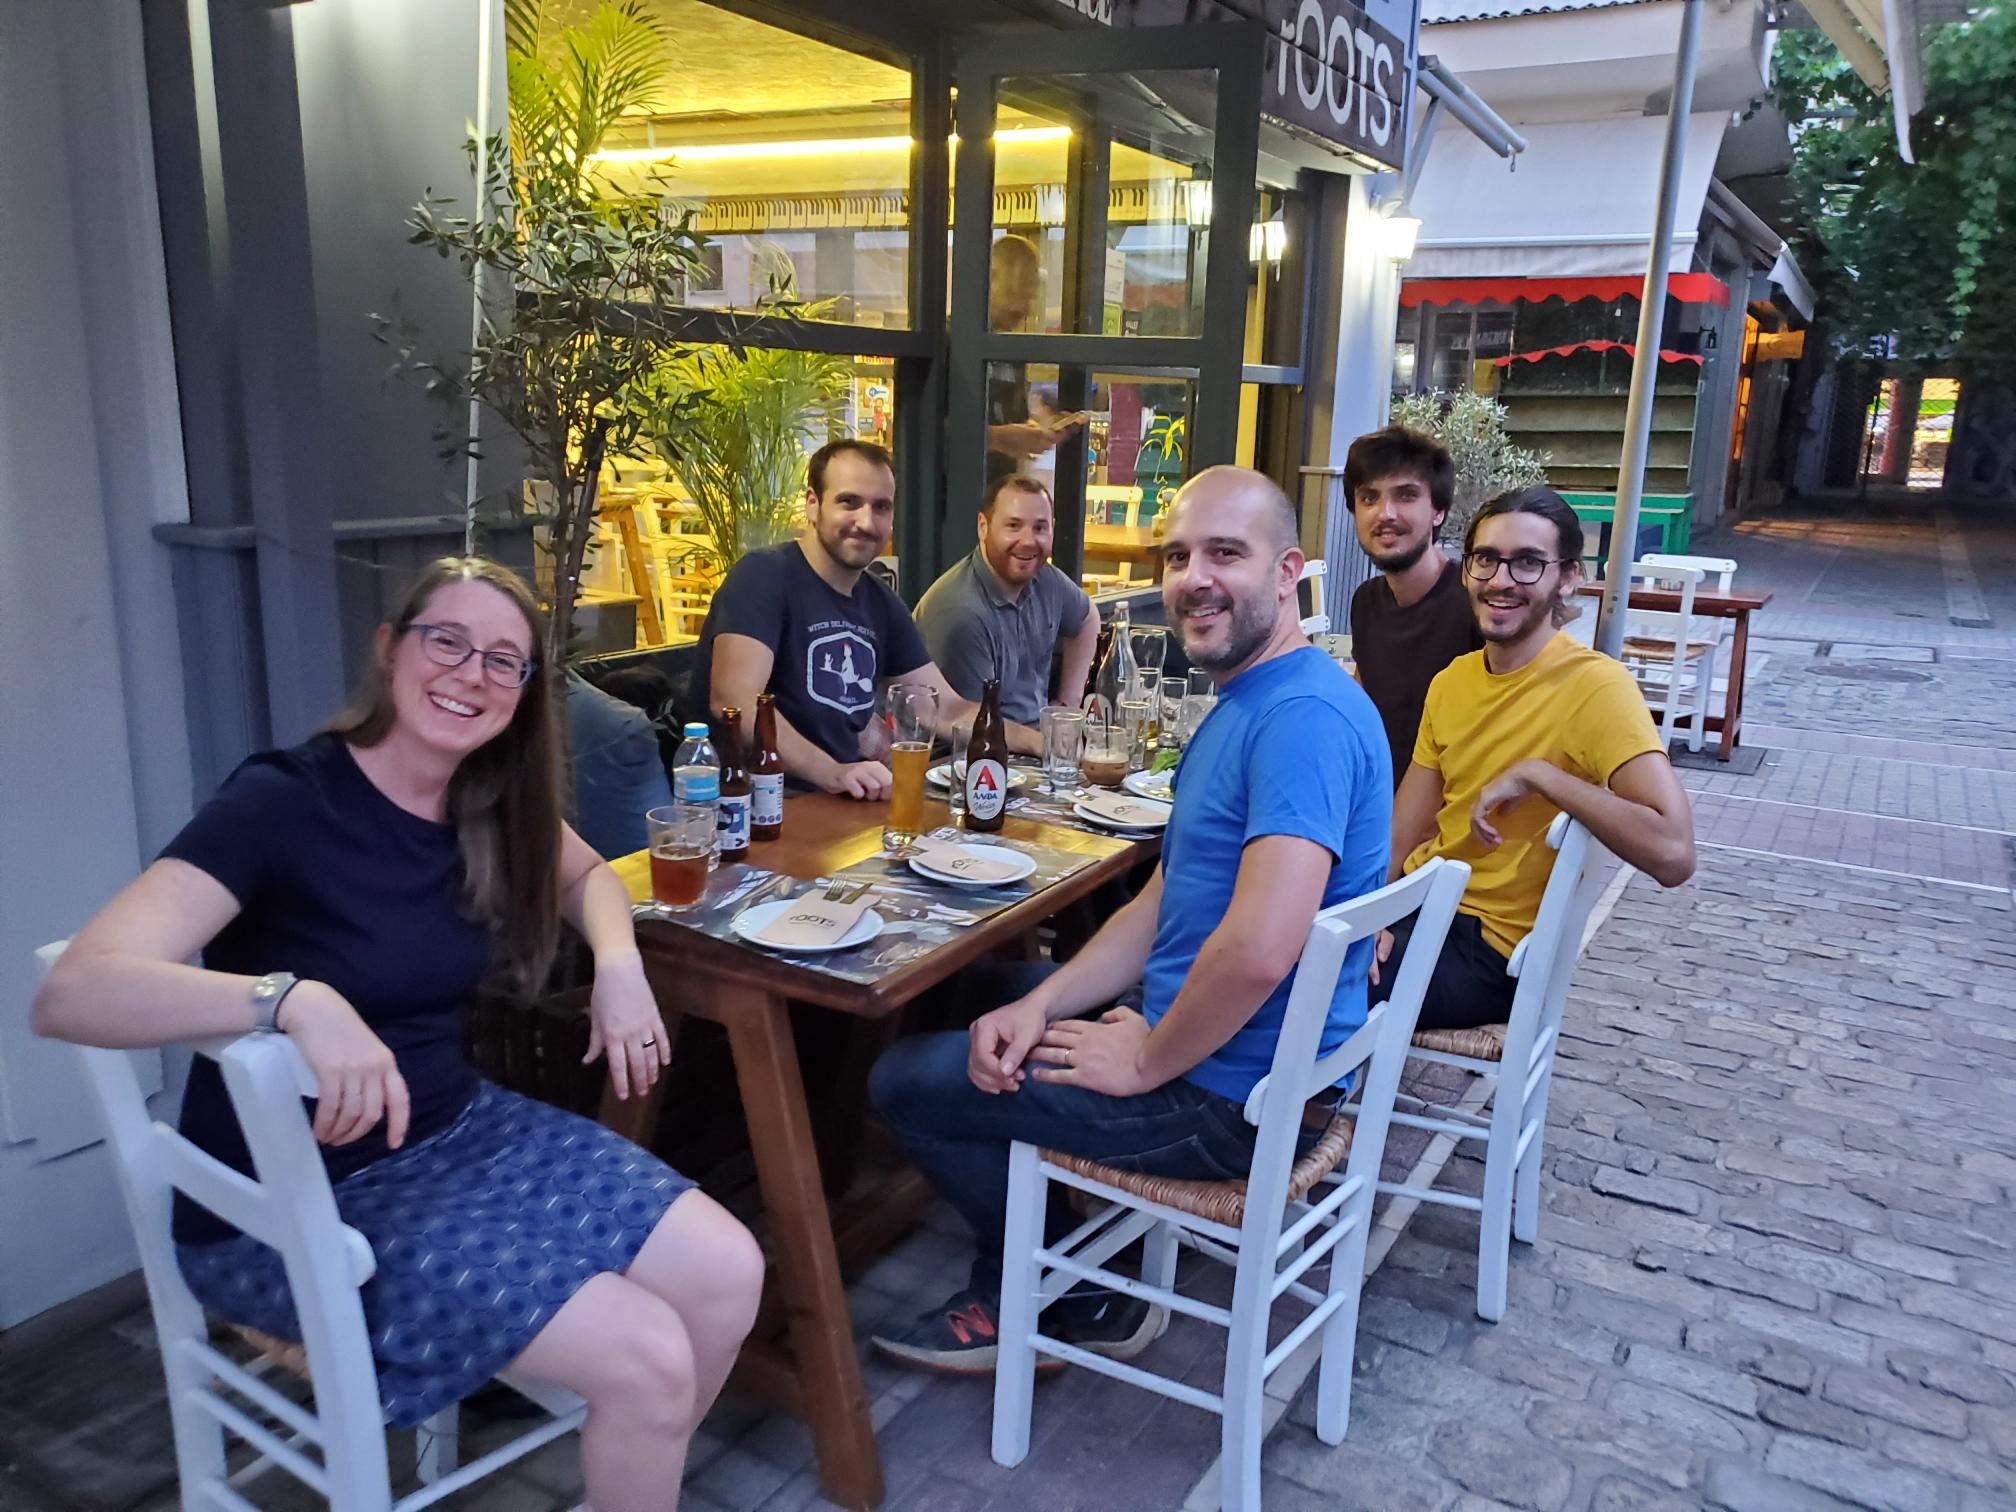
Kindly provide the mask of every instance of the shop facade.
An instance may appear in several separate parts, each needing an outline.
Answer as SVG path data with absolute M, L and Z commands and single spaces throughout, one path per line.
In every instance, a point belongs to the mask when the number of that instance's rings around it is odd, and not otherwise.
M 353 0 L 130 5 L 122 0 L 30 0 L 0 10 L 0 122 L 9 134 L 6 192 L 47 234 L 8 240 L 0 344 L 51 356 L 0 375 L 0 475 L 9 527 L 8 897 L 0 988 L 19 1010 L 0 1023 L 0 1211 L 45 1213 L 42 1225 L 0 1222 L 0 1327 L 130 1268 L 123 1221 L 68 1054 L 27 1035 L 32 946 L 63 935 L 146 861 L 245 753 L 303 738 L 335 708 L 382 611 L 418 564 L 461 547 L 473 499 L 487 550 L 537 571 L 539 534 L 523 514 L 523 457 L 486 421 L 476 465 L 440 454 L 440 410 L 395 376 L 373 316 L 410 321 L 443 357 L 467 349 L 472 294 L 455 268 L 408 244 L 406 218 L 423 194 L 467 194 L 466 126 L 504 127 L 512 90 L 501 3 Z M 695 349 L 782 353 L 823 383 L 819 425 L 884 441 L 898 457 L 898 586 L 909 601 L 972 545 L 972 520 L 990 469 L 989 414 L 1001 404 L 1085 418 L 1049 452 L 1029 459 L 1058 497 L 1058 561 L 1112 595 L 1153 594 L 1128 540 L 1146 534 L 1182 477 L 1220 461 L 1260 467 L 1301 500 L 1312 555 L 1350 539 L 1328 479 L 1353 435 L 1383 420 L 1397 277 L 1378 197 L 1405 160 L 1414 96 L 1416 0 L 880 0 L 651 0 L 671 48 L 665 104 L 603 144 L 611 172 L 668 173 L 708 251 L 675 321 Z M 607 486 L 638 509 L 635 548 L 615 518 L 589 580 L 598 648 L 677 647 L 696 632 L 709 581 L 688 540 L 705 532 L 673 469 L 644 458 L 616 464 Z M 1011 236 L 1035 253 L 1035 295 L 1019 313 L 994 297 L 994 245 Z M 780 284 L 795 302 L 790 321 L 753 319 Z M 154 1072 L 171 1112 L 181 1070 L 171 1055 Z M 568 0 L 548 10 L 577 25 L 595 6 Z

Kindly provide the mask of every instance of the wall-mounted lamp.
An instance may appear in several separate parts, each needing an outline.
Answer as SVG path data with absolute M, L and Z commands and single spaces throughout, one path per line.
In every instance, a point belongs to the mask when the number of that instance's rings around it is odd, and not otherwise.
M 1249 260 L 1255 263 L 1279 263 L 1285 251 L 1287 239 L 1285 221 L 1278 216 L 1263 222 L 1257 222 L 1251 228 L 1249 243 Z
M 1395 263 L 1406 263 L 1414 254 L 1421 225 L 1419 218 L 1403 215 L 1395 215 L 1384 219 L 1383 237 L 1386 254 Z

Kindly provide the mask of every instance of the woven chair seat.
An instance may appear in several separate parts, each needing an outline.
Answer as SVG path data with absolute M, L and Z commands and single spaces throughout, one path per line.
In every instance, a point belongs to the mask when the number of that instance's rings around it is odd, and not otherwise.
M 1486 1025 L 1468 1028 L 1419 1031 L 1413 1036 L 1412 1043 L 1415 1047 L 1479 1060 L 1502 1061 L 1507 1030 L 1506 1025 Z
M 1665 661 L 1673 661 L 1675 641 L 1670 638 L 1639 636 L 1627 636 L 1622 644 L 1624 656 Z M 1691 661 L 1699 658 L 1712 649 L 1712 642 L 1690 640 L 1686 646 L 1685 659 Z
M 1119 1170 L 1092 1159 L 1043 1150 L 1043 1160 L 1078 1175 L 1204 1219 L 1235 1227 L 1243 1222 L 1248 1183 L 1242 1180 L 1212 1181 L 1174 1178 Z M 1298 1200 L 1347 1157 L 1351 1146 L 1355 1121 L 1341 1116 L 1334 1118 L 1314 1145 L 1297 1160 L 1291 1171 L 1286 1200 Z

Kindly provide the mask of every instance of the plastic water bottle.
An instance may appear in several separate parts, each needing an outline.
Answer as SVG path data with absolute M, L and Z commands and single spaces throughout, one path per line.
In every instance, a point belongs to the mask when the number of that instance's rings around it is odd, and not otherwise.
M 675 756 L 673 779 L 674 796 L 677 801 L 704 804 L 711 810 L 718 807 L 720 784 L 720 761 L 711 741 L 706 723 L 688 722 L 683 729 L 684 738 Z M 709 859 L 709 870 L 716 868 L 719 864 L 718 839 Z

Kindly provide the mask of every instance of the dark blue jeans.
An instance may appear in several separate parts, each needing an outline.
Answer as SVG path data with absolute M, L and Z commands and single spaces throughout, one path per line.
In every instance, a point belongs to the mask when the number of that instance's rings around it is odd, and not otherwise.
M 1028 1079 L 1015 1092 L 982 1093 L 967 1076 L 969 1036 L 961 1030 L 900 1039 L 879 1059 L 870 1076 L 871 1097 L 885 1122 L 938 1191 L 973 1228 L 978 1246 L 970 1287 L 990 1304 L 999 1298 L 1011 1142 L 1021 1140 L 1131 1170 L 1187 1179 L 1243 1179 L 1251 1167 L 1255 1129 L 1244 1121 L 1242 1106 L 1181 1078 L 1139 1096 L 1119 1097 Z M 1055 965 L 1035 962 L 980 970 L 958 980 L 959 994 L 975 1017 L 1030 991 Z M 1053 1185 L 1047 1227 L 1053 1241 L 1069 1232 L 1078 1220 Z

